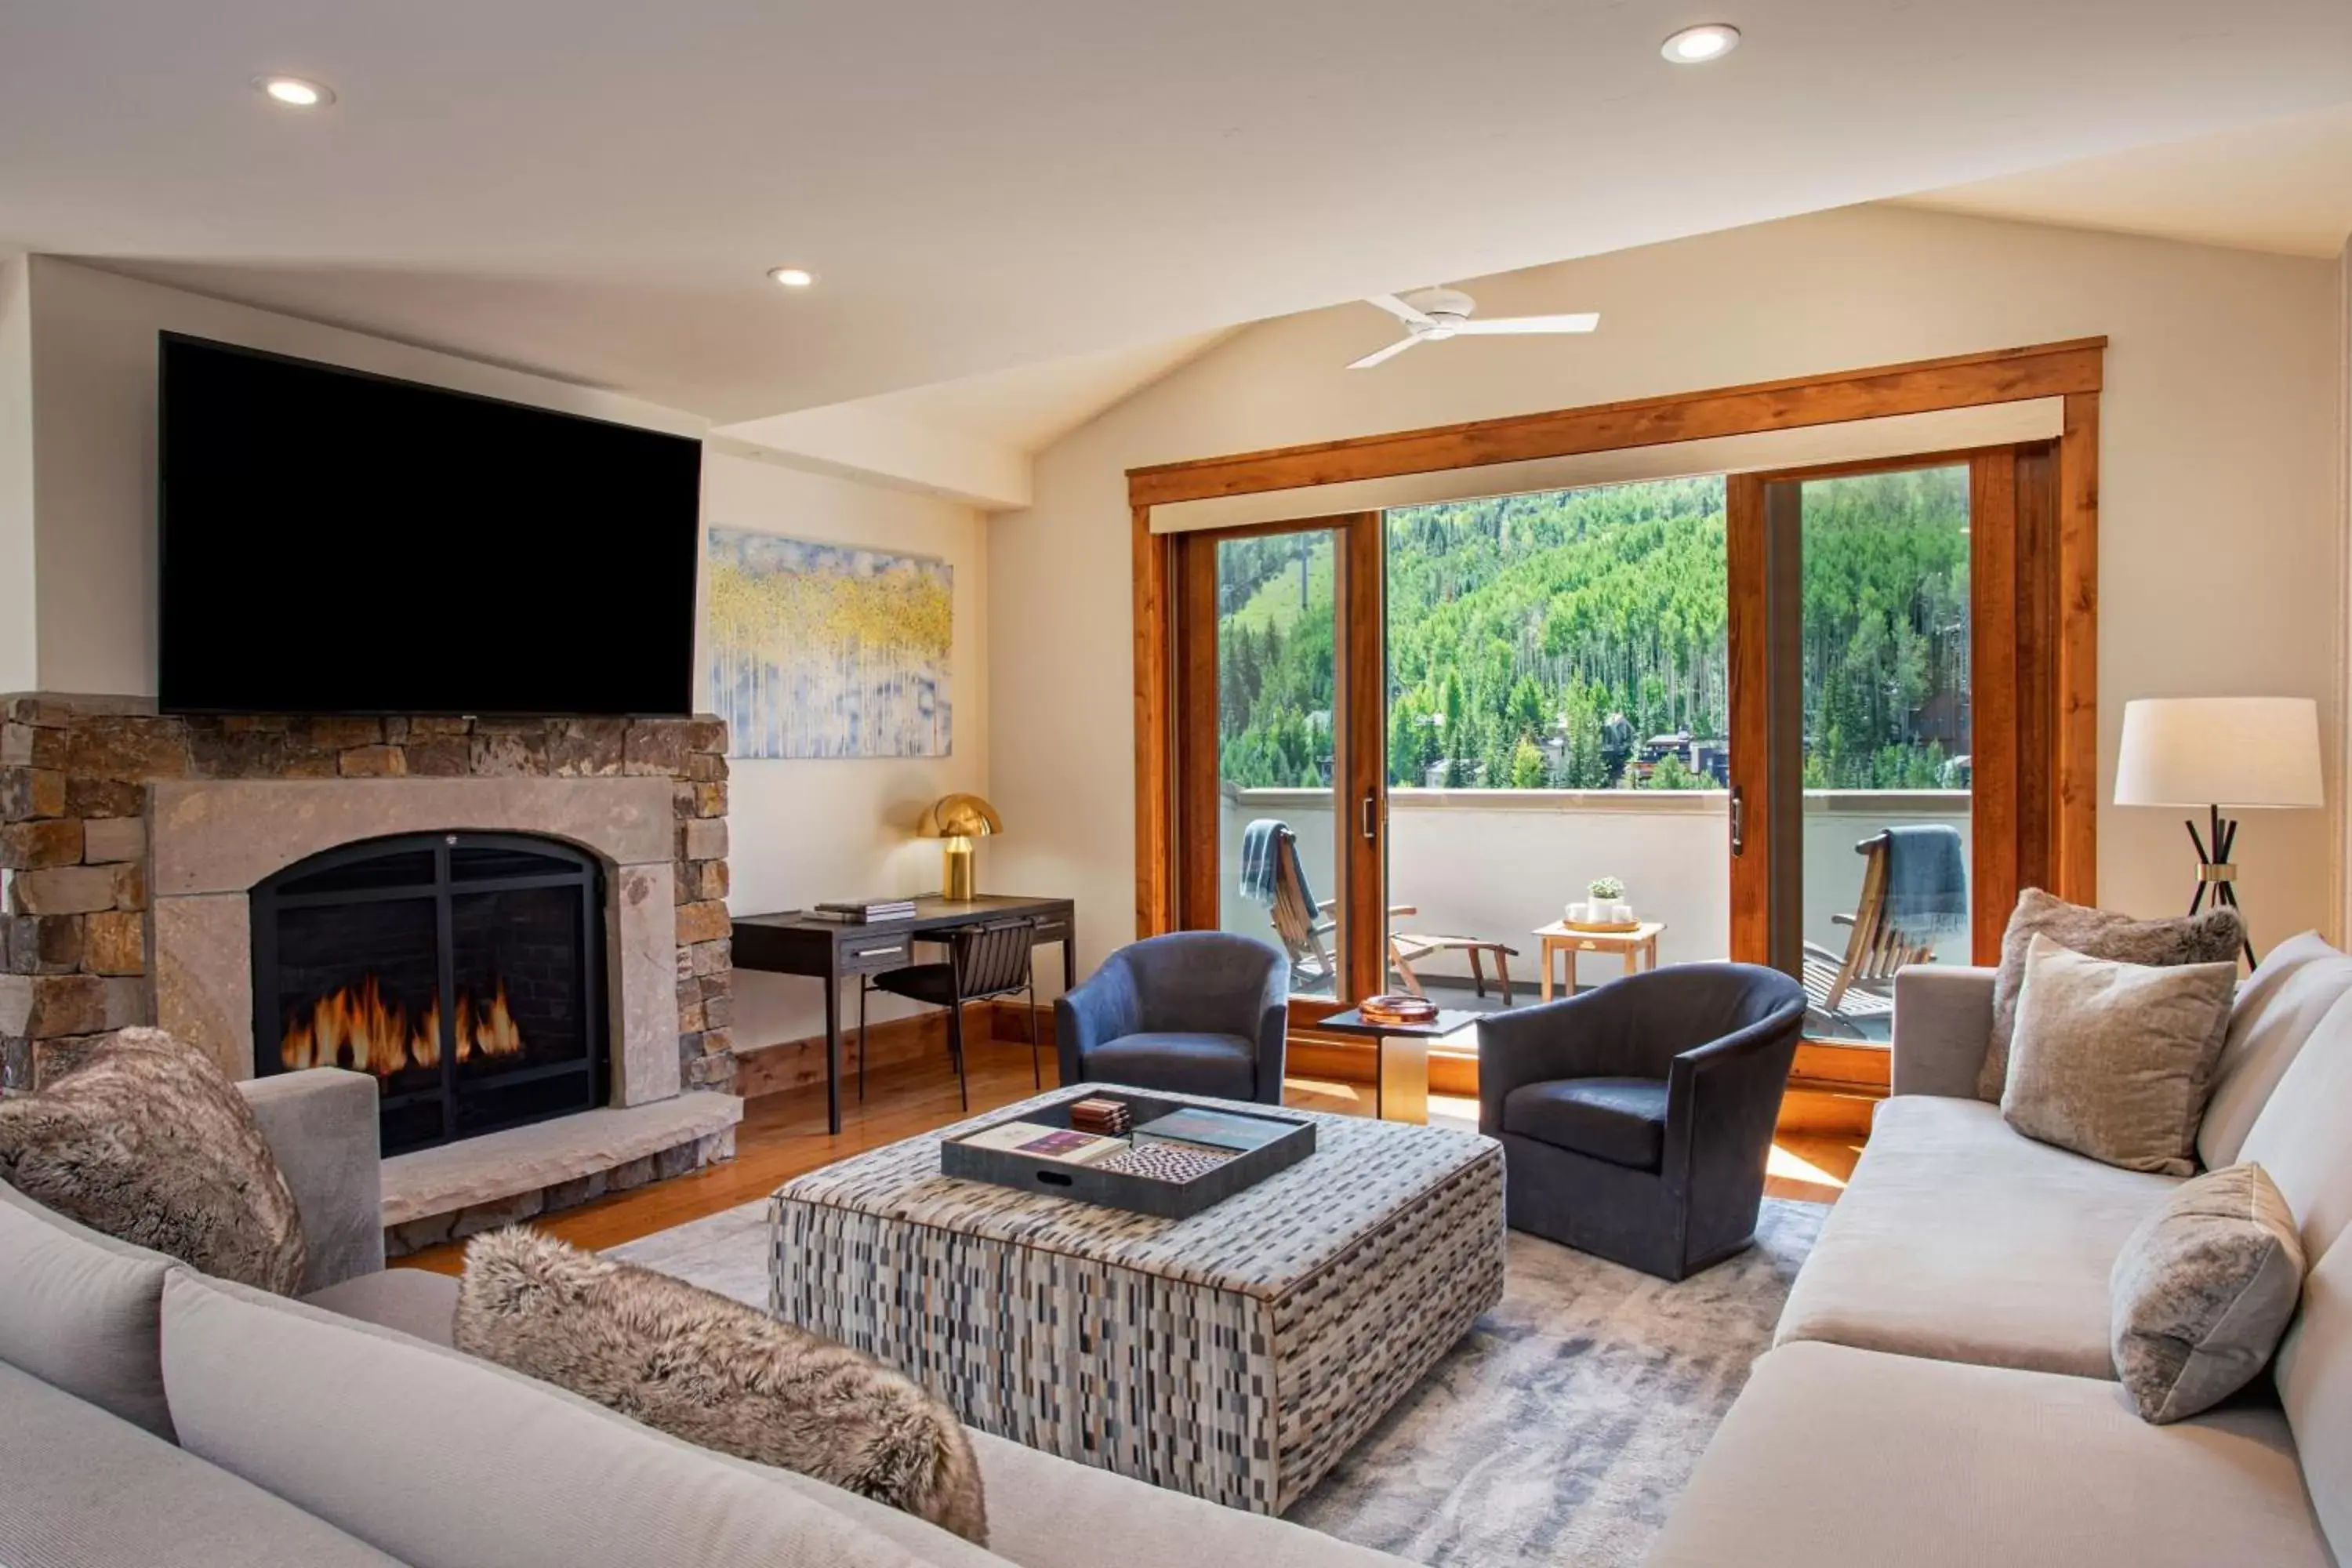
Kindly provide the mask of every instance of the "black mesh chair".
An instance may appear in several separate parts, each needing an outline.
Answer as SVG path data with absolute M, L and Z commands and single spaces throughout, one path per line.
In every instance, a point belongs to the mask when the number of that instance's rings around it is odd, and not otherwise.
M 958 1074 L 961 1104 L 969 1111 L 969 1081 L 962 1028 L 963 1004 L 1021 992 L 1027 993 L 1034 1081 L 1043 1089 L 1032 956 L 1036 920 L 1022 918 L 963 926 L 941 937 L 948 951 L 946 962 L 906 965 L 870 976 L 870 986 L 946 1009 L 950 1051 Z M 861 975 L 859 992 L 858 1051 L 858 1093 L 864 1099 L 867 1050 L 866 1004 L 869 978 Z
M 1509 1226 L 1674 1281 L 1745 1249 L 1753 1240 L 1777 1117 L 1802 1027 L 1808 998 L 1800 982 L 1777 971 L 1746 964 L 1709 963 L 1674 965 L 1621 979 L 1570 999 L 1482 1018 L 1478 1024 L 1480 1130 L 1504 1145 L 1507 1219 Z

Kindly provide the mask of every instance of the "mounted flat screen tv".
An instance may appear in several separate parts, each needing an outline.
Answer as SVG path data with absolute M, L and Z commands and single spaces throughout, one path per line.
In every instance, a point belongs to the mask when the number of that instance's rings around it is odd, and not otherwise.
M 672 715 L 692 711 L 701 446 L 688 438 L 165 333 L 161 340 L 159 703 L 169 713 Z

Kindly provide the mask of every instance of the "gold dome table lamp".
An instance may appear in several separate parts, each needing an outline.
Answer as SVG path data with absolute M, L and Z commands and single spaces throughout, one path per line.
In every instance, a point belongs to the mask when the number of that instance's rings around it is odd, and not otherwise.
M 982 798 L 971 794 L 953 794 L 941 798 L 925 810 L 918 829 L 919 837 L 942 839 L 942 898 L 950 901 L 970 901 L 977 896 L 973 838 L 1003 833 L 1003 827 L 999 813 Z

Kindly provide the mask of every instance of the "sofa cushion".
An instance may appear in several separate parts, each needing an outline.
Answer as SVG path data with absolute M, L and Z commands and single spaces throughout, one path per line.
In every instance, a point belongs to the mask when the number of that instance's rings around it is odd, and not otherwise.
M 1568 1079 L 1523 1085 L 1505 1097 L 1503 1131 L 1630 1168 L 1654 1171 L 1662 1166 L 1668 1087 L 1664 1081 L 1639 1079 L 1606 1078 Z
M 162 1438 L 173 1436 L 160 1367 L 160 1296 L 173 1260 L 102 1235 L 43 1208 L 0 1184 L 0 1359 Z
M 1812 1340 L 1946 1360 L 2113 1378 L 2109 1342 L 2109 1279 L 2116 1259 L 2133 1229 L 2180 1184 L 2173 1177 L 2119 1170 L 2025 1138 L 2008 1127 L 1996 1106 L 1952 1097 L 1899 1096 L 1882 1103 L 1862 1159 L 1790 1292 L 1776 1337 L 1779 1342 Z
M 398 1568 L 393 1560 L 257 1487 L 22 1371 L 0 1365 L 0 1561 L 16 1568 Z
M 436 1345 L 452 1346 L 459 1290 L 458 1279 L 421 1268 L 395 1267 L 352 1278 L 301 1298 L 306 1304 L 345 1317 L 395 1331 Z
M 173 1269 L 163 1292 L 163 1371 L 174 1421 L 184 1447 L 417 1568 L 574 1568 L 584 1563 L 660 1563 L 674 1568 L 905 1568 L 917 1558 L 768 1475 L 666 1436 L 587 1402 L 483 1362 L 324 1311 Z
M 603 1258 L 521 1226 L 477 1237 L 469 1245 L 454 1337 L 458 1349 L 572 1391 L 696 1445 L 810 1476 L 907 1511 L 979 1543 L 988 1539 L 981 1476 L 955 1413 L 906 1376 L 868 1356 L 723 1296 L 632 1264 Z
M 2213 1087 L 2198 1135 L 2199 1153 L 2206 1168 L 2218 1170 L 2238 1163 L 2245 1139 L 2279 1081 L 2326 1013 L 2352 989 L 2352 957 L 2338 951 L 2315 932 L 2305 932 L 2275 946 L 2239 990 Z
M 2340 1562 L 2352 1563 L 2352 1247 L 2338 1243 L 2306 1275 L 2302 1309 L 2282 1343 L 2273 1366 L 2274 1381 L 2320 1521 Z
M 2157 966 L 2095 958 L 2062 946 L 2037 932 L 2030 942 L 2000 1109 L 2011 1125 L 2027 1135 L 2123 1168 L 2186 1177 L 2196 1173 L 2195 1137 L 2225 1034 L 2238 972 L 2236 962 Z
M 287 1293 L 301 1288 L 307 1262 L 299 1215 L 290 1189 L 244 1099 L 210 1058 L 163 1031 L 131 1027 L 104 1040 L 78 1066 L 36 1094 L 0 1100 L 0 1178 L 30 1198 L 97 1230 L 170 1256 L 215 1277 Z
M 1250 1099 L 1255 1089 L 1255 1050 L 1252 1042 L 1236 1035 L 1174 1033 L 1134 1033 L 1087 1050 L 1082 1066 L 1085 1077 L 1093 1081 L 1216 1097 Z
M 2297 1219 L 2307 1258 L 2316 1262 L 2352 1222 L 2352 994 L 2331 1007 L 2283 1074 L 2241 1147 L 2240 1160 L 2261 1164 L 2277 1185 Z
M 2221 908 L 2195 917 L 2139 920 L 2110 911 L 2072 904 L 2037 889 L 2024 889 L 2005 930 L 1994 991 L 1992 1031 L 1979 1074 L 1977 1095 L 1987 1101 L 1999 1101 L 2006 1083 L 2009 1050 L 2031 938 L 2038 932 L 2075 952 L 2095 957 L 2157 966 L 2236 960 L 2242 940 L 2243 926 L 2235 911 Z
M 2298 1303 L 2305 1261 L 2293 1217 L 2277 1190 L 2258 1165 L 2241 1164 L 2196 1177 L 2173 1193 L 2127 1239 L 2112 1277 L 2113 1354 L 2119 1379 L 2143 1418 L 2160 1424 L 2206 1410 L 2253 1380 L 2265 1367 Z
M 2332 1561 L 2311 1510 L 2285 1422 L 2275 1408 L 2237 1405 L 2163 1427 L 2140 1422 L 2112 1384 L 2038 1373 L 1943 1363 L 1817 1344 L 1791 1344 L 1764 1355 L 1708 1448 L 1646 1561 L 1646 1568 L 1978 1568 L 1990 1564 L 2066 1564 L 2068 1568 L 2216 1568 L 2217 1564 L 2331 1568 Z

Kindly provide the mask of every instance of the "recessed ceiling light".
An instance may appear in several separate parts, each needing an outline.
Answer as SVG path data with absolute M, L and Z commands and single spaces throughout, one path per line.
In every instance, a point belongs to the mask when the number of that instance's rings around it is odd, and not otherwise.
M 1723 24 L 1707 24 L 1685 28 L 1668 37 L 1661 46 L 1661 53 L 1668 62 L 1679 64 L 1701 63 L 1721 58 L 1738 45 L 1741 36 L 1738 28 Z
M 766 276 L 775 283 L 790 289 L 803 289 L 810 287 L 815 280 L 814 274 L 805 269 L 794 267 L 778 267 L 770 270 Z
M 316 108 L 331 104 L 335 100 L 335 93 L 323 84 L 297 77 L 279 75 L 267 75 L 255 78 L 253 85 L 274 101 L 286 106 L 299 108 Z

